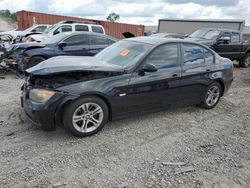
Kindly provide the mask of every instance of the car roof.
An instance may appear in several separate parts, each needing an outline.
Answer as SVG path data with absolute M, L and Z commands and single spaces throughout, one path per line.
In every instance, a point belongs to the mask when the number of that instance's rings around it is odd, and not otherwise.
M 128 41 L 132 41 L 136 42 L 149 44 L 154 45 L 158 45 L 166 43 L 176 42 L 183 43 L 191 43 L 201 45 L 201 44 L 196 42 L 190 41 L 184 39 L 168 38 L 156 37 L 145 36 L 141 37 L 137 37 L 125 39 L 122 40 Z M 204 46 L 203 44 L 202 46 Z
M 67 32 L 61 33 L 58 35 L 71 36 L 78 35 L 82 34 L 93 35 L 104 37 L 109 38 L 113 40 L 117 40 L 117 39 L 112 37 L 108 35 L 103 34 L 94 32 L 82 31 L 78 31 L 74 32 Z

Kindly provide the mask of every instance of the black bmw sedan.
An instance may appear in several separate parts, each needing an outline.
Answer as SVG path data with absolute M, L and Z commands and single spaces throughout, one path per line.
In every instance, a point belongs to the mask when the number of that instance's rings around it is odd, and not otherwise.
M 62 124 L 73 134 L 79 136 L 89 136 L 101 130 L 107 121 L 158 111 L 179 105 L 198 105 L 206 109 L 210 109 L 216 106 L 220 99 L 229 88 L 233 80 L 233 64 L 229 59 L 223 58 L 207 47 L 200 44 L 179 39 L 156 38 L 146 37 L 139 37 L 122 40 L 108 47 L 94 57 L 56 57 L 46 60 L 39 64 L 31 68 L 26 70 L 27 79 L 22 88 L 22 105 L 29 119 L 35 124 L 46 130 L 54 130 L 57 124 Z

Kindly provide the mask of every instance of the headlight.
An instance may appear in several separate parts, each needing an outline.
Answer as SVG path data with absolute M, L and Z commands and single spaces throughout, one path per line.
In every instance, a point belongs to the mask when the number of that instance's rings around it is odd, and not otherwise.
M 29 97 L 32 101 L 40 103 L 46 103 L 51 97 L 55 95 L 55 92 L 53 91 L 41 89 L 31 89 L 29 92 Z

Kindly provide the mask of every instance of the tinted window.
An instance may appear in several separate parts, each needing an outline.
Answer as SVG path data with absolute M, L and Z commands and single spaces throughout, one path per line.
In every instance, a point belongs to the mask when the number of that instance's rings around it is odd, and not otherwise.
M 214 62 L 214 54 L 213 56 L 212 52 L 208 51 L 210 50 L 204 49 L 205 63 L 206 64 L 213 64 Z
M 100 33 L 104 33 L 102 27 L 96 26 L 91 26 L 93 32 Z
M 188 44 L 183 44 L 184 63 L 184 65 L 197 65 L 201 64 L 200 65 L 204 63 L 204 48 L 201 47 L 196 45 Z
M 90 44 L 93 45 L 108 45 L 108 41 L 107 38 L 102 37 L 98 36 L 91 35 L 90 38 Z
M 177 44 L 168 44 L 159 47 L 152 52 L 147 58 L 145 63 L 150 64 L 151 64 L 155 65 L 158 69 L 163 68 L 176 67 L 178 63 L 178 49 Z
M 70 25 L 64 25 L 62 26 L 61 26 L 54 31 L 54 35 L 64 32 L 71 32 L 72 30 L 72 26 Z
M 231 42 L 234 43 L 239 43 L 240 41 L 240 34 L 238 33 L 232 33 Z
M 70 46 L 77 45 L 88 45 L 88 36 L 86 35 L 77 35 L 70 37 L 63 42 L 68 43 L 66 44 Z
M 75 31 L 89 31 L 89 29 L 87 25 L 75 25 Z
M 116 41 L 109 39 L 108 40 L 109 45 L 110 45 L 116 42 Z

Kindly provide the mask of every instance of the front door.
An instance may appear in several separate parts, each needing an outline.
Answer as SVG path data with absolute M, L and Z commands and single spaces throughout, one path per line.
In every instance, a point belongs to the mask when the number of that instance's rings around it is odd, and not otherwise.
M 88 35 L 82 34 L 78 35 L 75 35 L 68 38 L 63 41 L 63 42 L 67 45 L 61 48 L 60 49 L 60 53 L 61 51 L 62 55 L 77 56 L 88 56 L 89 50 L 89 42 Z
M 155 72 L 144 72 L 144 74 L 141 74 L 137 71 L 132 74 L 129 84 L 129 91 L 127 96 L 128 106 L 128 112 L 140 113 L 141 112 L 158 110 L 162 108 L 168 107 L 172 104 L 178 101 L 178 94 L 180 78 L 181 72 L 179 54 L 179 45 L 176 43 L 171 43 L 169 44 L 165 44 L 153 50 L 145 60 L 142 65 L 142 67 L 147 64 L 151 64 L 155 66 L 158 70 Z
M 218 41 L 215 47 L 215 50 L 220 56 L 228 58 L 232 60 L 238 60 L 241 54 L 242 46 L 240 39 L 240 34 L 237 32 L 222 32 L 221 36 L 219 37 L 222 39 L 225 37 L 229 37 L 230 40 L 226 43 L 222 40 L 218 39 Z

